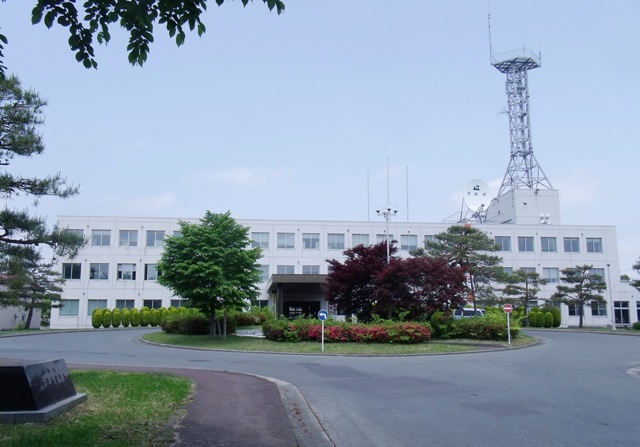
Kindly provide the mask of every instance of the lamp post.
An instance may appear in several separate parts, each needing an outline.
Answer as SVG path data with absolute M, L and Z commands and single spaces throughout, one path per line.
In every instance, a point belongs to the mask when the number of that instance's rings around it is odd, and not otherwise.
M 376 212 L 378 216 L 382 215 L 386 222 L 386 232 L 385 236 L 386 242 L 386 256 L 387 264 L 389 264 L 390 260 L 389 237 L 389 222 L 391 215 L 395 216 L 398 211 L 391 206 L 387 205 L 387 207 L 383 209 L 377 209 Z
M 610 274 L 610 264 L 606 264 L 607 268 L 607 288 L 609 291 L 609 302 L 611 310 L 611 319 L 612 331 L 616 331 L 615 316 L 615 311 L 613 299 L 613 295 L 611 287 Z

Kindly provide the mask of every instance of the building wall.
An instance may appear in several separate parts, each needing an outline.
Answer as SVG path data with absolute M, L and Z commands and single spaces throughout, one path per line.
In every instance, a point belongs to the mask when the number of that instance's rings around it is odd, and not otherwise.
M 51 328 L 90 327 L 90 306 L 100 303 L 112 308 L 130 299 L 138 309 L 148 300 L 154 300 L 167 308 L 177 298 L 154 280 L 145 278 L 145 266 L 157 263 L 162 253 L 162 246 L 147 246 L 148 232 L 164 231 L 164 235 L 172 235 L 179 230 L 179 219 L 170 218 L 92 217 L 59 217 L 58 226 L 81 231 L 89 241 L 74 260 L 61 259 L 59 265 L 64 273 L 64 264 L 81 264 L 78 279 L 68 278 L 64 287 L 63 300 L 71 300 L 65 309 L 52 309 Z M 558 278 L 562 269 L 588 263 L 605 274 L 603 279 L 612 285 L 605 293 L 605 299 L 629 303 L 629 324 L 638 320 L 637 299 L 631 288 L 619 281 L 619 266 L 615 226 L 584 226 L 533 224 L 474 224 L 491 237 L 510 241 L 509 249 L 497 253 L 503 260 L 503 267 L 515 270 L 525 267 L 534 268 L 541 276 L 557 271 Z M 369 221 L 320 221 L 237 219 L 238 223 L 249 228 L 252 239 L 259 240 L 263 249 L 263 257 L 259 262 L 265 270 L 261 300 L 269 303 L 271 298 L 266 288 L 269 275 L 276 274 L 327 273 L 327 259 L 344 260 L 343 251 L 361 242 L 376 243 L 385 239 L 386 224 L 385 220 Z M 390 239 L 398 241 L 399 255 L 408 257 L 409 249 L 423 246 L 424 240 L 446 230 L 449 223 L 410 223 L 392 219 L 389 223 Z M 610 309 L 603 316 L 593 316 L 587 308 L 585 319 L 587 325 L 605 326 L 611 322 Z M 107 279 L 90 279 L 91 264 L 107 264 L 109 272 Z M 118 278 L 118 265 L 135 265 L 136 279 Z M 137 231 L 137 244 L 120 244 L 120 231 Z M 567 325 L 578 325 L 578 316 L 569 315 L 568 306 L 562 306 L 563 322 Z M 551 282 L 543 287 L 538 297 L 545 300 L 554 292 L 558 282 Z M 94 245 L 93 236 L 97 234 L 103 236 L 106 231 L 110 236 L 108 245 Z M 555 238 L 556 251 L 542 251 L 543 237 L 548 247 L 550 238 Z M 571 251 L 564 251 L 565 238 Z M 198 219 L 181 219 L 195 224 Z M 97 242 L 106 243 L 104 237 L 98 237 Z

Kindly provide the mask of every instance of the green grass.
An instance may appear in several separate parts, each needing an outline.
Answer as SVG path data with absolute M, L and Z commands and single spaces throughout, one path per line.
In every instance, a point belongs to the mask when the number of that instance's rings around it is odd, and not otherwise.
M 43 447 L 47 446 L 84 447 L 88 446 L 101 447 L 128 447 L 133 446 L 156 447 L 169 445 L 173 439 L 173 429 L 169 424 L 170 419 L 185 405 L 191 389 L 191 381 L 185 378 L 162 374 L 137 373 L 106 371 L 72 371 L 70 374 L 77 391 L 88 394 L 88 400 L 45 424 L 0 424 L 0 445 L 16 447 Z
M 207 335 L 190 335 L 168 334 L 161 332 L 146 334 L 143 338 L 149 342 L 193 348 L 247 351 L 276 352 L 315 354 L 321 353 L 321 344 L 317 342 L 277 342 L 261 338 L 247 337 L 242 337 L 231 335 L 226 338 L 212 338 Z M 469 340 L 442 341 L 434 340 L 427 343 L 415 344 L 386 344 L 364 343 L 325 343 L 324 354 L 347 355 L 394 355 L 427 354 L 474 351 L 496 347 L 508 347 L 507 342 L 484 342 Z M 528 345 L 535 342 L 534 337 L 520 336 L 512 341 L 512 347 Z

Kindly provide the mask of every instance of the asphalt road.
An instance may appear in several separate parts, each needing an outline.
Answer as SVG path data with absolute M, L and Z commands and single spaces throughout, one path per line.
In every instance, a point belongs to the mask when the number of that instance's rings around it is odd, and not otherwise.
M 535 332 L 542 342 L 535 347 L 494 352 L 445 355 L 391 357 L 350 357 L 219 352 L 153 346 L 139 342 L 137 338 L 150 329 L 48 333 L 40 335 L 0 338 L 0 358 L 35 360 L 62 358 L 70 364 L 190 368 L 249 373 L 272 377 L 289 382 L 299 388 L 336 446 L 610 446 L 637 445 L 640 438 L 640 337 L 566 332 Z

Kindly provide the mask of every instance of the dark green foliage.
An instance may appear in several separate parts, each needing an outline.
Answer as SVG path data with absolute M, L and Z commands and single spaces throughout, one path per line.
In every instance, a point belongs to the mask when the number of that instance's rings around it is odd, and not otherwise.
M 640 321 L 636 321 L 638 322 L 633 323 L 632 328 L 636 330 L 640 330 Z
M 230 311 L 228 316 L 229 320 L 233 321 L 236 327 L 249 326 L 262 325 L 266 321 L 275 319 L 275 317 L 272 310 L 268 308 L 261 308 L 263 309 L 253 308 L 249 312 L 237 311 Z
M 499 318 L 489 315 L 484 317 L 462 318 L 454 321 L 453 326 L 453 338 L 463 338 L 483 340 L 488 340 L 507 341 L 508 335 L 506 317 Z M 511 337 L 516 337 L 520 331 L 519 325 L 512 321 L 511 324 Z
M 592 302 L 601 303 L 605 301 L 602 293 L 607 287 L 603 278 L 592 273 L 593 266 L 589 265 L 581 265 L 571 268 L 563 269 L 561 278 L 562 285 L 558 285 L 556 293 L 552 295 L 551 299 L 557 302 L 561 302 L 568 305 L 575 305 L 579 312 L 579 327 L 583 328 L 584 312 L 585 307 L 590 307 Z
M 561 311 L 557 307 L 550 305 L 548 305 L 541 308 L 541 311 L 547 313 L 545 312 L 550 312 L 553 316 L 553 325 L 550 327 L 560 327 L 561 323 Z
M 150 326 L 155 327 L 159 326 L 162 318 L 162 314 L 160 310 L 156 309 L 151 310 Z
M 538 323 L 539 315 L 541 315 L 541 312 L 531 310 L 528 316 L 528 322 L 530 327 L 539 327 Z
M 147 310 L 143 310 L 140 312 L 141 318 L 141 324 L 140 322 L 141 327 L 146 327 L 150 326 L 151 322 L 151 312 Z
M 102 323 L 104 328 L 108 328 L 111 327 L 112 323 L 112 314 L 110 310 L 105 310 L 105 312 L 103 314 L 103 318 Z
M 140 326 L 141 322 L 141 317 L 140 312 L 136 309 L 132 309 L 131 314 L 131 325 L 132 327 L 136 327 Z
M 114 310 L 112 313 L 112 326 L 115 328 L 119 327 L 122 323 L 122 313 L 118 310 Z
M 130 326 L 131 322 L 131 313 L 128 309 L 124 308 L 122 312 L 122 326 L 125 327 L 125 328 Z
M 193 335 L 202 335 L 209 334 L 210 323 L 208 318 L 200 312 L 194 309 L 193 310 L 173 313 L 163 318 L 161 322 L 161 327 L 165 332 L 170 333 Z
M 103 313 L 101 309 L 95 308 L 92 314 L 92 326 L 97 329 L 101 327 L 103 323 Z
M 554 324 L 554 320 L 553 315 L 551 312 L 545 312 L 544 315 L 545 320 L 544 321 L 544 327 L 547 328 L 552 328 Z
M 433 332 L 433 338 L 446 339 L 451 338 L 453 333 L 452 330 L 454 321 L 452 316 L 444 312 L 439 311 L 434 313 L 430 318 L 429 322 L 430 322 Z

